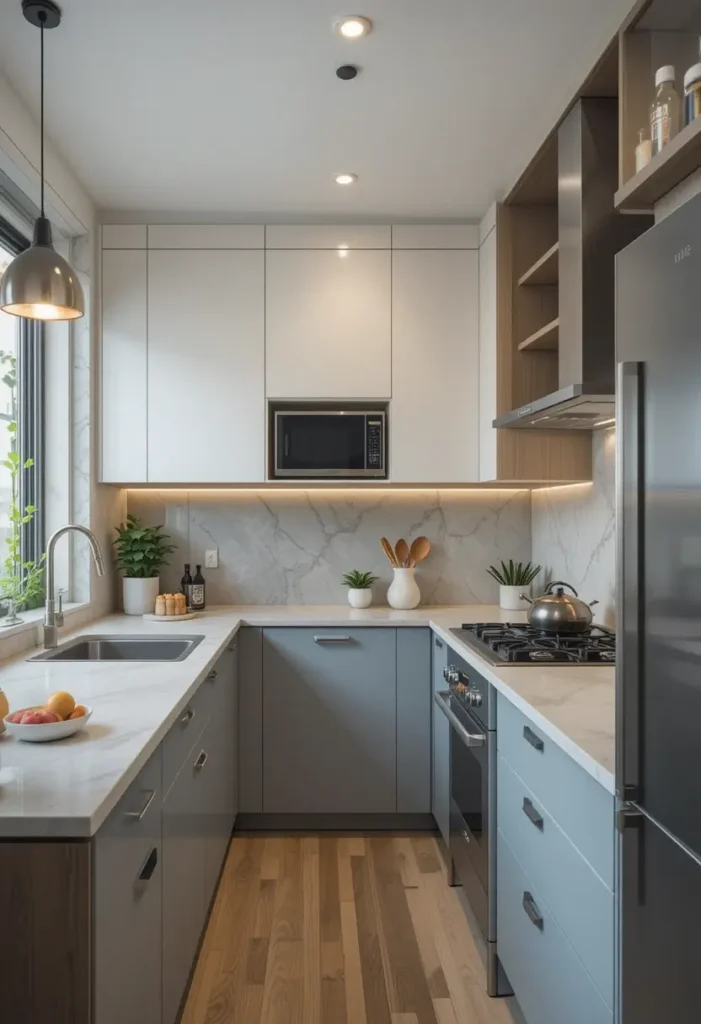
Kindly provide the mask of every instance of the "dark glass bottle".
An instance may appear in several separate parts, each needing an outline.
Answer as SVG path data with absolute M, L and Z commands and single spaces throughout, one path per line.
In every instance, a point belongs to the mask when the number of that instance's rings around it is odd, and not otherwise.
M 185 595 L 188 609 L 191 607 L 191 593 L 193 582 L 190 570 L 190 563 L 186 563 L 184 566 L 184 574 L 181 581 L 181 592 Z
M 191 596 L 191 609 L 194 611 L 201 611 L 205 609 L 205 580 L 201 572 L 201 565 L 196 565 L 196 573 L 192 581 Z

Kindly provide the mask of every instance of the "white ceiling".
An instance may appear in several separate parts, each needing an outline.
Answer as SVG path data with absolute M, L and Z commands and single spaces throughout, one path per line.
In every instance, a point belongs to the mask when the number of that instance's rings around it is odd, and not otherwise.
M 514 182 L 621 21 L 632 0 L 358 0 L 358 9 L 330 0 L 63 0 L 63 24 L 46 36 L 47 128 L 55 144 L 98 205 L 109 210 L 210 212 L 284 217 L 476 218 Z M 39 33 L 23 20 L 20 0 L 0 0 L 0 67 L 33 111 L 38 111 L 37 53 Z M 333 34 L 332 22 L 344 12 L 366 14 L 376 23 L 372 35 L 354 43 Z M 349 61 L 363 68 L 355 82 L 338 81 L 334 68 Z M 357 184 L 342 189 L 332 179 L 339 170 L 358 173 Z

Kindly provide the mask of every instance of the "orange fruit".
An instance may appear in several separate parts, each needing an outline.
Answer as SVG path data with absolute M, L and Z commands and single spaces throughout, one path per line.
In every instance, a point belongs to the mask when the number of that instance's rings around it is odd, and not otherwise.
M 68 717 L 71 719 L 76 719 L 85 716 L 87 713 L 87 708 L 81 704 L 77 704 L 72 712 Z
M 58 715 L 61 720 L 65 720 L 70 717 L 75 707 L 75 701 L 73 697 L 70 693 L 63 691 L 58 691 L 50 696 L 45 703 L 44 708 Z

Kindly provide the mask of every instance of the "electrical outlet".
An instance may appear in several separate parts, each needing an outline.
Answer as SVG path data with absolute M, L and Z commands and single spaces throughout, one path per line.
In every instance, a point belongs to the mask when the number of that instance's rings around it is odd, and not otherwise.
M 218 549 L 214 549 L 212 550 L 207 550 L 205 553 L 205 568 L 218 568 Z

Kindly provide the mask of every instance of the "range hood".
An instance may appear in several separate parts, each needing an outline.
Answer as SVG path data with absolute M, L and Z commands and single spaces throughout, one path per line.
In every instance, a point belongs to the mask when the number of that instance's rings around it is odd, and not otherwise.
M 494 419 L 493 427 L 590 430 L 614 423 L 615 341 L 615 254 L 650 227 L 653 219 L 648 215 L 623 215 L 616 212 L 613 201 L 618 182 L 618 106 L 616 98 L 579 99 L 558 130 L 558 185 L 559 297 L 558 389 Z

